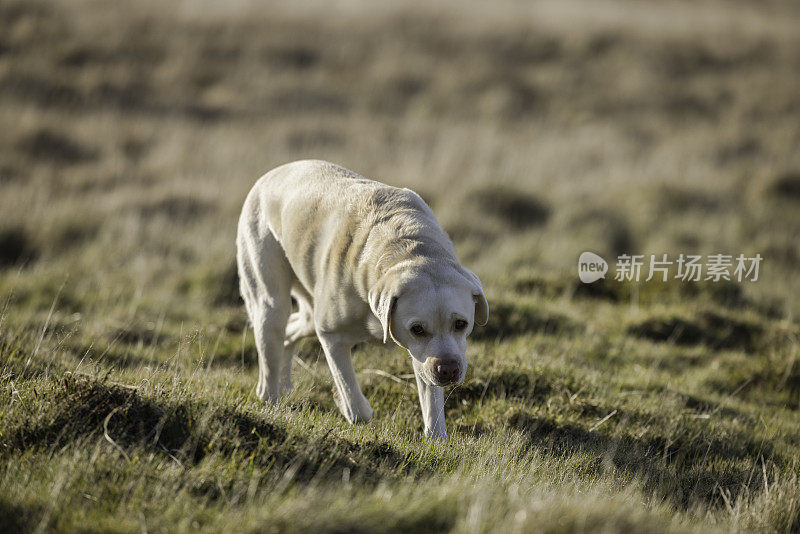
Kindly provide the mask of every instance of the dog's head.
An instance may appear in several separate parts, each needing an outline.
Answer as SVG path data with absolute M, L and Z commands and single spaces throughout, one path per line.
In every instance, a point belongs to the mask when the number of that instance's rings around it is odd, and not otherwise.
M 476 325 L 484 326 L 488 319 L 488 304 L 481 284 L 476 275 L 462 266 L 434 264 L 425 268 L 405 270 L 400 266 L 387 272 L 369 295 L 370 307 L 380 321 L 383 329 L 384 343 L 389 337 L 402 347 L 406 348 L 415 360 L 422 379 L 430 385 L 443 386 L 460 383 L 464 380 L 467 364 L 465 353 L 466 339 Z

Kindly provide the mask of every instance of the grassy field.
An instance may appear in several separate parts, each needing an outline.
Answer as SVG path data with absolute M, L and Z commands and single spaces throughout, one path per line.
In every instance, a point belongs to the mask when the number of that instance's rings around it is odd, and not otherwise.
M 400 8 L 357 2 L 264 5 L 253 1 L 132 2 L 0 0 L 0 531 L 172 531 L 457 532 L 800 531 L 800 299 L 800 7 L 788 1 L 584 1 L 404 3 Z M 358 377 L 376 415 L 369 424 L 349 427 L 334 406 L 331 376 L 316 343 L 304 343 L 294 362 L 295 389 L 279 406 L 264 406 L 255 397 L 257 367 L 254 343 L 238 294 L 234 257 L 235 225 L 245 194 L 260 175 L 279 164 L 302 158 L 329 159 L 374 179 L 415 189 L 428 201 L 453 240 L 462 262 L 481 277 L 490 302 L 490 323 L 471 336 L 467 381 L 447 393 L 448 444 L 425 443 L 409 357 L 396 347 L 359 346 L 354 356 Z M 575 263 L 584 249 L 613 260 L 619 253 L 763 255 L 758 282 L 579 283 Z

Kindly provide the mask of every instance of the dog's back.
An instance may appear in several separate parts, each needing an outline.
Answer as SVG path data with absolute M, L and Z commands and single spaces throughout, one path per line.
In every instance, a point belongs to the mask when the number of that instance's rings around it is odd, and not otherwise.
M 248 196 L 240 221 L 240 231 L 261 239 L 269 238 L 267 231 L 280 243 L 299 281 L 310 290 L 318 285 L 320 273 L 326 273 L 338 280 L 353 278 L 341 275 L 343 270 L 354 271 L 364 255 L 379 253 L 373 243 L 388 246 L 399 237 L 425 235 L 453 255 L 452 244 L 436 220 L 431 210 L 417 194 L 407 189 L 397 188 L 365 178 L 340 166 L 320 160 L 305 160 L 286 164 L 271 171 L 259 179 Z

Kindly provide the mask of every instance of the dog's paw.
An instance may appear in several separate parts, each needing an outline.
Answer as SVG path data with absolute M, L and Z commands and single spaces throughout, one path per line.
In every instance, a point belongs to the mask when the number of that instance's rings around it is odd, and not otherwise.
M 373 416 L 373 410 L 366 398 L 361 395 L 360 398 L 355 399 L 351 402 L 345 402 L 336 395 L 336 400 L 338 407 L 348 422 L 352 424 L 369 422 Z
M 448 439 L 447 433 L 444 425 L 439 425 L 438 427 L 430 428 L 425 428 L 424 433 L 425 441 L 432 442 L 446 442 Z
M 273 392 L 265 380 L 263 381 L 260 380 L 257 385 L 256 389 L 256 393 L 259 398 L 265 403 L 277 403 L 280 399 L 280 394 L 277 388 L 271 388 L 275 390 Z
M 365 397 L 363 400 L 363 405 L 359 411 L 354 422 L 358 422 L 365 423 L 370 421 L 373 417 L 373 410 L 368 402 Z

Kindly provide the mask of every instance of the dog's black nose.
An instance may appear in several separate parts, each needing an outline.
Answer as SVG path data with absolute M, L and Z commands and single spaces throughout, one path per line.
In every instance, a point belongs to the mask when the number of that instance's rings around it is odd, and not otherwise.
M 436 358 L 433 364 L 433 369 L 438 380 L 444 384 L 455 382 L 460 377 L 460 366 L 457 360 L 451 359 L 442 359 Z

